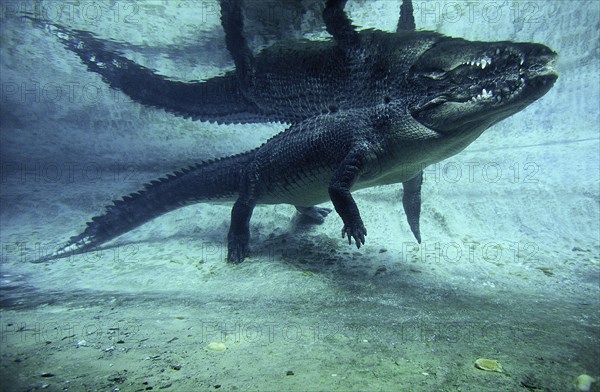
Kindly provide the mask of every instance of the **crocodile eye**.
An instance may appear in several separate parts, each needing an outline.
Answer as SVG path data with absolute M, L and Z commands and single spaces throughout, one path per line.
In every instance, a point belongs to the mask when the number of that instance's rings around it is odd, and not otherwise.
M 332 113 L 334 113 L 338 111 L 338 107 L 334 105 L 330 105 L 329 107 L 329 111 Z
M 385 104 L 389 104 L 391 101 L 391 97 L 387 96 L 384 97 L 384 102 Z

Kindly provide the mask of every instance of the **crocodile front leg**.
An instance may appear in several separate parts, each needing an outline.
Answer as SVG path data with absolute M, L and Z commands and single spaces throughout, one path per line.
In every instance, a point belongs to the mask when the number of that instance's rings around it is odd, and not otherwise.
M 364 165 L 364 152 L 358 150 L 349 153 L 336 171 L 329 185 L 328 191 L 336 211 L 342 219 L 344 223 L 342 230 L 342 238 L 348 236 L 348 243 L 352 244 L 352 238 L 354 238 L 357 249 L 365 243 L 366 229 L 364 225 L 357 206 L 350 192 L 350 189 L 358 177 L 359 174 Z

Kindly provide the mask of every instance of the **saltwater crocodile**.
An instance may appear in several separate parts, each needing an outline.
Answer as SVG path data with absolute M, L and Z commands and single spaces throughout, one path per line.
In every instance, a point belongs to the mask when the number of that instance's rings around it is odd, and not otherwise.
M 271 47 L 254 56 L 244 42 L 240 2 L 223 0 L 222 16 L 228 48 L 236 64 L 236 72 L 201 83 L 169 82 L 131 61 L 104 50 L 101 42 L 87 33 L 50 25 L 65 45 L 79 55 L 91 70 L 100 73 L 111 86 L 121 89 L 138 101 L 207 120 L 222 121 L 285 121 L 292 125 L 256 149 L 237 155 L 200 163 L 145 185 L 144 189 L 114 202 L 102 215 L 92 218 L 84 232 L 71 238 L 63 248 L 39 259 L 43 261 L 90 250 L 160 215 L 189 204 L 214 201 L 234 201 L 228 238 L 228 261 L 239 263 L 248 255 L 250 217 L 256 204 L 294 204 L 300 212 L 321 220 L 330 211 L 314 206 L 330 199 L 343 222 L 342 235 L 359 247 L 365 243 L 366 230 L 350 190 L 402 182 L 404 186 L 403 204 L 411 230 L 420 243 L 421 184 L 423 168 L 460 152 L 493 124 L 521 110 L 548 92 L 558 77 L 553 68 L 557 54 L 545 46 L 532 43 L 493 42 L 474 42 L 425 31 L 415 31 L 411 2 L 403 1 L 397 32 L 392 33 L 374 30 L 356 31 L 343 10 L 345 1 L 328 0 L 323 14 L 326 25 L 334 40 L 325 42 L 292 42 Z M 208 103 L 205 93 L 215 92 L 215 104 Z

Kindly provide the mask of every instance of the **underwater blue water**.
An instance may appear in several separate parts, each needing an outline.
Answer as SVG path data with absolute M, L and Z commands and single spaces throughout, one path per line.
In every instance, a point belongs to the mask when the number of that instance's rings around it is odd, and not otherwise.
M 464 152 L 425 170 L 421 229 L 424 240 L 419 248 L 414 242 L 400 206 L 401 188 L 398 184 L 355 193 L 369 232 L 365 248 L 349 248 L 339 237 L 340 219 L 331 215 L 321 227 L 306 227 L 295 220 L 292 206 L 258 207 L 252 219 L 252 257 L 236 268 L 224 263 L 230 205 L 198 204 L 167 214 L 117 239 L 106 251 L 40 264 L 29 263 L 40 251 L 47 252 L 83 230 L 85 223 L 115 199 L 140 189 L 140 185 L 186 165 L 252 149 L 287 127 L 281 124 L 221 125 L 197 122 L 137 104 L 109 86 L 50 35 L 18 16 L 23 10 L 75 29 L 92 32 L 121 54 L 176 81 L 204 80 L 234 68 L 225 46 L 217 1 L 131 1 L 67 2 L 1 2 L 0 7 L 0 165 L 1 318 L 0 365 L 3 390 L 68 390 L 214 389 L 233 390 L 522 390 L 525 384 L 546 390 L 575 390 L 576 377 L 584 373 L 599 378 L 600 232 L 599 4 L 595 1 L 414 1 L 416 27 L 470 40 L 540 42 L 558 52 L 558 80 L 550 92 L 529 107 L 489 129 Z M 245 30 L 255 51 L 284 39 L 326 39 L 318 1 L 247 1 Z M 349 1 L 345 8 L 356 26 L 394 31 L 400 2 L 390 1 Z M 472 365 L 481 356 L 502 362 L 504 374 L 480 371 Z

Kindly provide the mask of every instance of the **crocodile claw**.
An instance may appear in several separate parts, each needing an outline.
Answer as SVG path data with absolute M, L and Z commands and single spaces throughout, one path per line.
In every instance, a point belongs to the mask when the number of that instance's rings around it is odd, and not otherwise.
M 236 264 L 243 262 L 248 253 L 248 238 L 244 236 L 235 236 L 229 240 L 228 245 L 228 253 L 227 260 L 229 263 Z
M 367 231 L 361 221 L 357 223 L 352 225 L 344 225 L 341 233 L 343 238 L 347 236 L 349 245 L 353 244 L 352 243 L 352 239 L 353 237 L 358 250 L 361 246 L 365 244 L 365 236 L 367 235 Z

